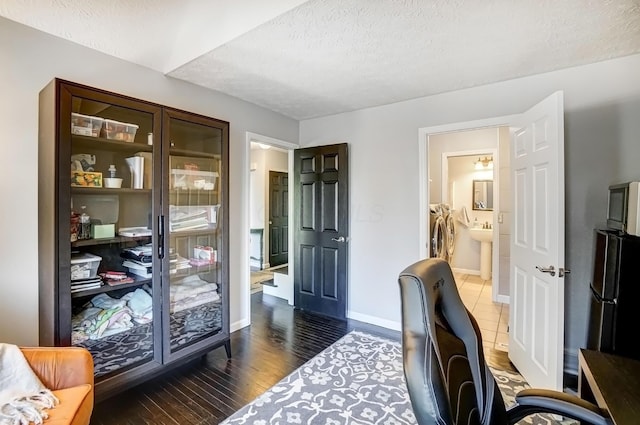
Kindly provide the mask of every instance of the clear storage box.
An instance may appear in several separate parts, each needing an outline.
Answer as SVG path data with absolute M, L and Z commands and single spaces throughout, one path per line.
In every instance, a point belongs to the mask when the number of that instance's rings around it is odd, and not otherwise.
M 170 178 L 171 182 L 171 187 L 174 189 L 185 189 L 208 190 L 210 191 L 215 190 L 216 180 L 218 176 L 218 172 L 203 171 L 176 169 L 172 169 Z
M 107 139 L 124 141 L 130 143 L 134 142 L 136 133 L 139 127 L 138 125 L 129 123 L 125 123 L 112 120 L 108 119 L 104 119 L 104 135 Z
M 71 280 L 78 280 L 82 279 L 95 278 L 97 275 L 98 268 L 102 258 L 99 256 L 88 253 L 84 253 L 80 254 L 71 255 Z
M 104 119 L 99 117 L 84 115 L 77 113 L 71 113 L 71 130 L 72 134 L 94 137 L 99 137 L 103 125 Z

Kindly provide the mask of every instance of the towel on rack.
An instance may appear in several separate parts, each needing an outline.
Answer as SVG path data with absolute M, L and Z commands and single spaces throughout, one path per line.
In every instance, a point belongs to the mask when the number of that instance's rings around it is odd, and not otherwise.
M 471 223 L 467 210 L 465 206 L 462 206 L 457 212 L 456 219 L 465 227 L 469 227 L 470 223 Z

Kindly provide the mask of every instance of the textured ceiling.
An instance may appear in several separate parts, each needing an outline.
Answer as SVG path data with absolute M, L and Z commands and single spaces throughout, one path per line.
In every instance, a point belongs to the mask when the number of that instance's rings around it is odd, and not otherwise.
M 344 0 L 276 1 L 246 0 L 231 2 L 220 0 L 114 0 L 103 2 L 80 0 L 51 1 L 39 0 L 1 0 L 0 15 L 190 82 L 229 94 L 297 119 L 311 118 L 395 102 L 604 60 L 640 52 L 640 2 L 636 0 L 412 0 Z

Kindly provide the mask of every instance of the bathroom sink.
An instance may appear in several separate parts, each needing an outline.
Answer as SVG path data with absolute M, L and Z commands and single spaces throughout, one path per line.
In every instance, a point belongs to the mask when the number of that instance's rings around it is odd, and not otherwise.
M 480 277 L 484 280 L 491 280 L 492 258 L 493 229 L 485 229 L 477 227 L 469 228 L 470 237 L 475 240 L 480 242 Z
M 470 228 L 470 237 L 475 240 L 481 242 L 492 242 L 493 238 L 493 229 L 474 228 Z

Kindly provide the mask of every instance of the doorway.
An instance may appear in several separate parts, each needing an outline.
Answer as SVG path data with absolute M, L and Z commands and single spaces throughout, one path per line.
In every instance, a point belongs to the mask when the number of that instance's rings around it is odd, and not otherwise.
M 249 243 L 247 265 L 249 275 L 247 293 L 252 294 L 260 292 L 286 299 L 289 304 L 293 304 L 293 291 L 289 282 L 292 278 L 288 248 L 291 244 L 292 237 L 289 233 L 291 212 L 290 208 L 289 171 L 292 166 L 292 155 L 296 145 L 280 140 L 252 133 L 247 133 L 247 140 L 249 168 L 248 183 L 248 215 L 247 222 Z M 250 297 L 247 295 L 245 307 L 250 308 Z M 273 186 L 273 175 L 277 176 L 277 186 Z M 277 212 L 275 219 L 277 223 L 273 226 L 274 219 L 273 212 Z
M 426 219 L 432 175 L 428 165 L 430 138 L 438 134 L 501 127 L 509 131 L 509 146 L 513 153 L 504 157 L 512 162 L 506 169 L 513 182 L 507 193 L 513 197 L 511 216 L 504 220 L 513 234 L 509 238 L 509 283 L 510 305 L 508 344 L 509 358 L 532 385 L 557 390 L 562 389 L 564 312 L 564 283 L 562 274 L 546 273 L 556 264 L 564 268 L 564 141 L 563 92 L 557 91 L 520 114 L 419 129 L 420 222 L 421 254 L 426 253 Z
M 478 128 L 462 129 L 425 134 L 425 203 L 429 211 L 433 205 L 442 203 L 449 207 L 455 223 L 455 249 L 451 263 L 453 268 L 466 274 L 479 275 L 483 272 L 485 281 L 491 279 L 491 300 L 495 302 L 509 303 L 509 245 L 510 229 L 508 225 L 510 208 L 509 159 L 510 132 L 508 127 L 503 125 Z M 492 235 L 488 255 L 480 255 L 486 247 L 478 240 L 470 229 L 478 226 L 490 228 Z M 474 190 L 482 190 L 486 193 L 486 187 L 491 187 L 491 208 L 487 208 L 487 199 L 473 199 Z M 427 241 L 431 240 L 430 228 L 426 227 L 423 233 Z M 485 257 L 489 258 L 488 266 L 480 267 Z M 474 181 L 477 187 L 473 187 Z
M 434 210 L 448 211 L 455 224 L 452 244 L 455 248 L 447 259 L 450 264 L 463 301 L 479 322 L 485 347 L 506 351 L 508 347 L 508 336 L 507 332 L 509 316 L 508 247 L 501 246 L 501 242 L 508 245 L 509 241 L 508 227 L 503 226 L 502 219 L 509 208 L 510 199 L 506 196 L 502 200 L 500 195 L 508 192 L 509 127 L 493 126 L 484 128 L 465 129 L 428 135 L 427 144 L 428 184 L 428 202 L 431 218 Z M 432 241 L 431 228 L 426 228 L 427 240 Z M 507 272 L 500 274 L 500 263 Z

